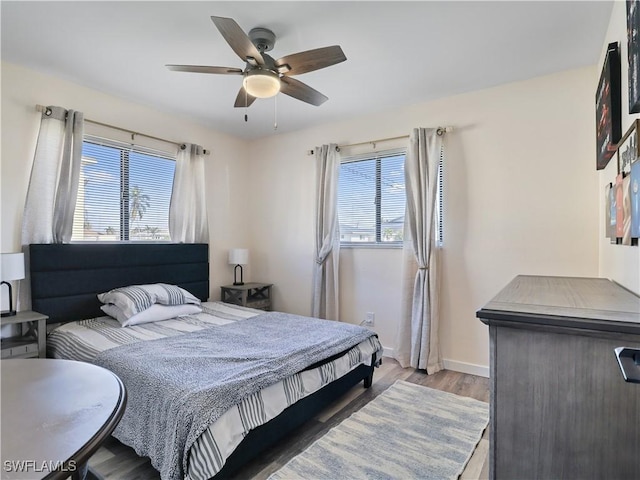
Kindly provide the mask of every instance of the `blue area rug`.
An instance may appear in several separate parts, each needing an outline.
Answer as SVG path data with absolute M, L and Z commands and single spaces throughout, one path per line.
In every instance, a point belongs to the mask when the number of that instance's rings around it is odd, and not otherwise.
M 488 423 L 489 417 L 489 405 L 483 402 L 402 381 L 398 381 L 372 401 L 343 421 L 269 477 L 270 480 L 313 479 L 321 480 L 354 479 L 455 479 L 462 473 Z

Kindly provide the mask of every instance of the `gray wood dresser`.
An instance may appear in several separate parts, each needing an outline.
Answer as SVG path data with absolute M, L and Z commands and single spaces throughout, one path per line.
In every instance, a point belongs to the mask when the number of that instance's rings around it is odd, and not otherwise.
M 490 425 L 490 479 L 640 479 L 640 384 L 625 382 L 614 351 L 618 347 L 640 348 L 640 298 L 608 279 L 531 276 L 518 276 L 476 314 L 489 327 L 490 339 L 491 416 Z

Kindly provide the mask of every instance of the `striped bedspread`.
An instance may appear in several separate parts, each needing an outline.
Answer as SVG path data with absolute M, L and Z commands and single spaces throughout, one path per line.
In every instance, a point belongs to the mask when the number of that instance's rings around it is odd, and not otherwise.
M 332 381 L 342 376 L 363 363 L 370 364 L 373 355 L 379 358 L 382 349 L 377 337 L 370 337 L 331 362 L 316 368 L 305 370 L 256 392 L 228 410 L 204 431 L 189 450 L 185 478 L 195 480 L 211 478 L 223 467 L 225 462 L 249 431 L 269 421 L 295 402 L 313 393 Z M 180 335 L 191 332 L 212 328 L 242 319 L 246 319 L 265 312 L 218 302 L 205 302 L 202 313 L 165 321 L 122 328 L 118 322 L 108 317 L 102 317 L 66 324 L 51 332 L 48 337 L 49 355 L 60 358 L 92 362 L 100 352 L 122 345 Z M 150 458 L 154 467 L 159 470 L 159 466 Z

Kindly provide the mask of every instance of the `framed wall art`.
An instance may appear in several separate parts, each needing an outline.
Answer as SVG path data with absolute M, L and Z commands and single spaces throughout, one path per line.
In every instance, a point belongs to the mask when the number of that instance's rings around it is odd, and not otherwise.
M 631 165 L 637 160 L 640 155 L 640 149 L 638 143 L 638 127 L 640 124 L 640 120 L 635 120 L 631 126 L 619 142 L 618 151 L 618 170 L 626 175 L 629 175 L 631 171 Z
M 622 245 L 631 245 L 631 218 L 630 175 L 620 174 L 623 176 L 622 183 L 622 198 L 623 220 Z
M 616 236 L 619 240 L 619 243 L 621 243 L 624 232 L 624 213 L 623 196 L 624 198 L 623 189 L 623 176 L 621 173 L 616 176 L 616 178 L 614 186 L 615 192 L 614 191 L 616 210 L 616 228 L 615 232 Z
M 610 239 L 612 243 L 616 244 L 616 216 L 615 193 L 612 182 L 605 185 L 605 237 Z
M 640 113 L 640 2 L 637 0 L 626 0 L 627 26 L 628 56 L 628 69 L 629 113 Z
M 599 170 L 604 169 L 617 150 L 617 143 L 621 136 L 621 67 L 618 43 L 609 43 L 596 94 L 596 121 L 597 143 L 597 163 L 595 167 Z
M 630 176 L 630 199 L 631 221 L 631 237 L 637 241 L 640 237 L 640 160 L 638 160 L 632 164 Z

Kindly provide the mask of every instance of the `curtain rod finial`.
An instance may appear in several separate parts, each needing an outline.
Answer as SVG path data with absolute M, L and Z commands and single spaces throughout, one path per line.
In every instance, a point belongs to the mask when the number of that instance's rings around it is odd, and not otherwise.
M 453 131 L 455 127 L 451 126 L 447 126 L 445 127 L 438 127 L 436 133 L 440 136 L 444 135 L 445 133 L 449 133 Z

